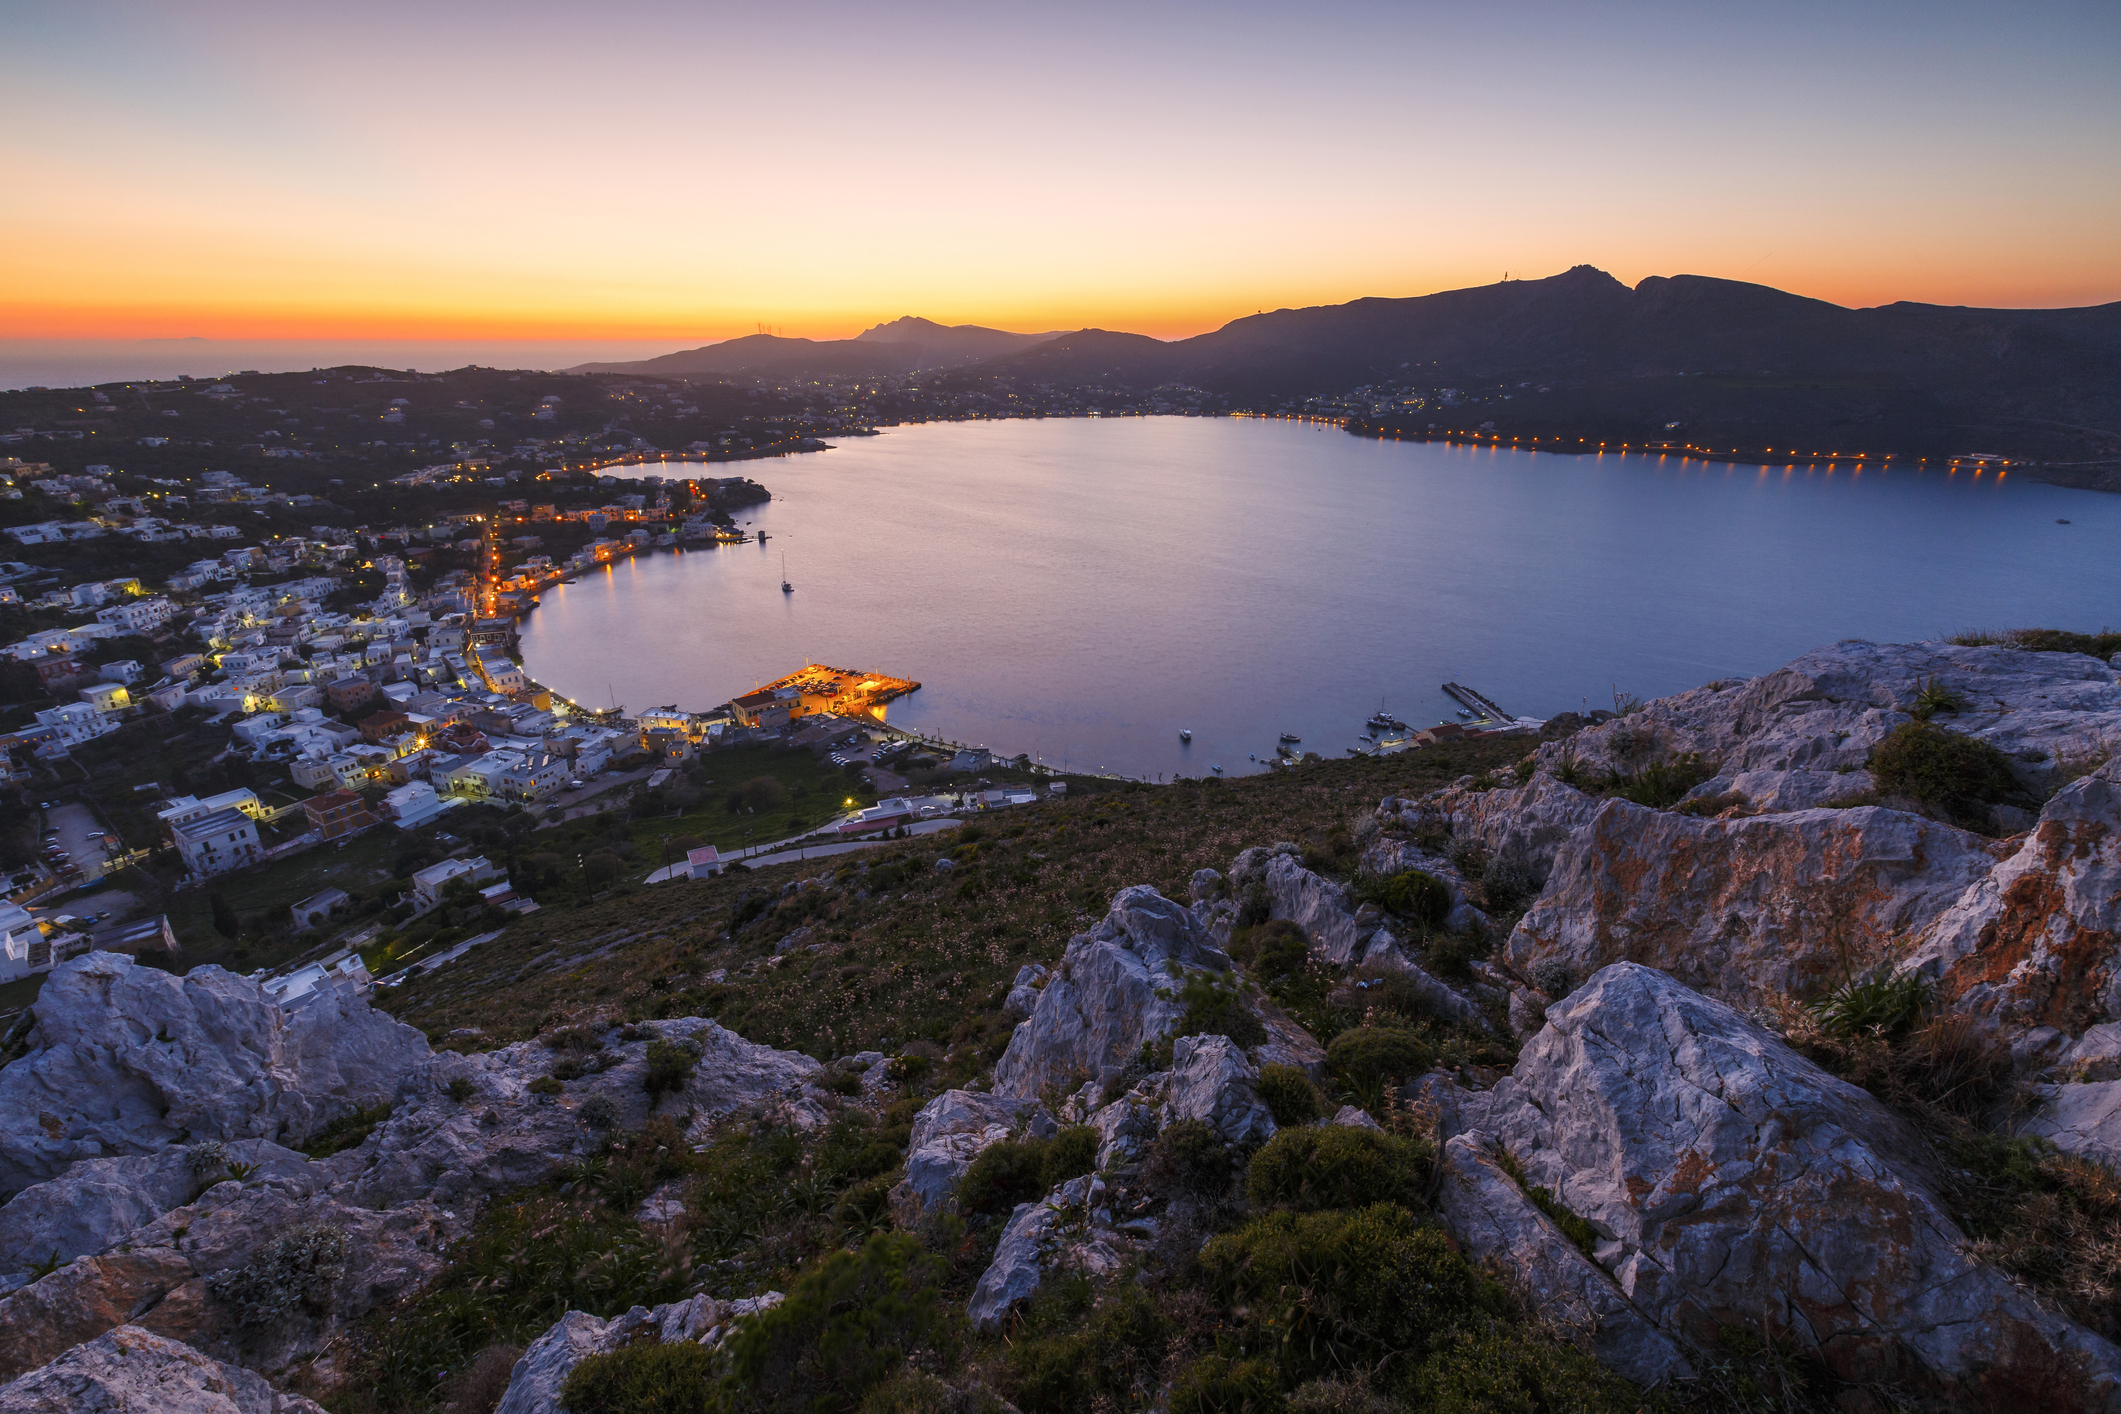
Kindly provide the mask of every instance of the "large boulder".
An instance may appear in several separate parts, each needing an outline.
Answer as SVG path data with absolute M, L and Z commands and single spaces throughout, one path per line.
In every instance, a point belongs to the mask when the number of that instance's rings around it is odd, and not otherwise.
M 131 1325 L 121 1325 L 67 1351 L 46 1364 L 0 1387 L 0 1414 L 324 1414 L 322 1407 L 307 1399 L 278 1391 L 250 1370 L 216 1360 L 184 1344 Z
M 1902 955 L 1909 939 L 1936 920 L 1993 867 L 1999 846 L 1979 836 L 1913 814 L 1873 807 L 1712 820 L 1615 801 L 1606 801 L 1589 824 L 1561 848 L 1544 892 L 1507 942 L 1506 959 L 1522 976 L 1555 959 L 1580 978 L 1623 959 L 1659 968 L 1700 990 L 1746 1004 L 1767 995 L 1803 997 Z
M 1593 818 L 1603 802 L 1541 771 L 1520 787 L 1477 790 L 1469 784 L 1449 788 L 1424 802 L 1390 798 L 1381 806 L 1380 815 L 1418 828 L 1428 823 L 1448 830 L 1455 839 L 1484 846 L 1493 860 L 1519 862 L 1538 879 L 1546 878 L 1561 847 Z
M 257 982 L 209 965 L 180 978 L 115 953 L 93 952 L 55 967 L 34 1003 L 29 1052 L 0 1070 L 0 1196 L 56 1175 L 74 1161 L 155 1151 L 185 1139 L 301 1139 L 327 1121 L 389 1096 L 397 1078 L 430 1055 L 422 1033 L 337 992 L 294 1021 Z
M 1710 1347 L 1726 1323 L 1750 1322 L 1818 1355 L 1843 1378 L 1938 1390 L 1965 1408 L 2121 1408 L 2121 1349 L 2043 1307 L 2010 1278 L 1978 1261 L 1934 1191 L 1924 1147 L 1903 1121 L 1870 1095 L 1822 1071 L 1735 1010 L 1646 967 L 1620 962 L 1547 1010 L 1546 1026 L 1525 1046 L 1514 1072 L 1484 1094 L 1459 1093 L 1440 1106 L 1448 1135 L 1484 1131 L 1515 1159 L 1524 1176 L 1596 1230 L 1595 1259 L 1631 1307 L 1669 1336 Z
M 996 1094 L 1033 1099 L 1050 1088 L 1075 1088 L 1086 1077 L 1095 1079 L 1124 1068 L 1135 1059 L 1144 1043 L 1163 1039 L 1176 1031 L 1186 1010 L 1176 997 L 1184 975 L 1231 970 L 1230 958 L 1213 944 L 1198 917 L 1149 886 L 1132 886 L 1115 895 L 1109 914 L 1091 931 L 1071 939 L 1053 979 L 1042 989 L 1031 1017 L 1018 1025 L 995 1071 Z
M 767 1301 L 756 1298 L 726 1306 L 705 1295 L 652 1308 L 636 1306 L 616 1317 L 604 1319 L 579 1311 L 569 1311 L 531 1343 L 512 1368 L 510 1382 L 494 1414 L 560 1414 L 560 1396 L 575 1367 L 592 1355 L 605 1354 L 633 1342 L 718 1344 L 741 1306 L 744 1315 L 778 1304 L 779 1293 L 770 1293 Z
M 336 1175 L 330 1167 L 312 1164 L 305 1156 L 263 1140 L 169 1147 L 154 1154 L 79 1161 L 57 1177 L 24 1189 L 0 1207 L 0 1275 L 22 1272 L 34 1266 L 102 1252 L 171 1210 L 187 1204 L 228 1175 L 230 1162 L 246 1165 L 257 1184 L 292 1185 L 307 1193 L 328 1185 Z
M 1057 1186 L 1041 1200 L 1016 1206 L 997 1244 L 994 1256 L 968 1302 L 968 1316 L 975 1330 L 987 1335 L 999 1330 L 1011 1311 L 1034 1296 L 1047 1272 L 1065 1264 L 1093 1276 L 1109 1276 L 1117 1270 L 1129 1242 L 1110 1229 L 1105 1186 L 1097 1175 L 1084 1175 Z
M 1222 1036 L 1186 1036 L 1174 1041 L 1172 1067 L 1164 1084 L 1163 1125 L 1190 1119 L 1204 1122 L 1228 1144 L 1255 1146 L 1272 1137 L 1276 1127 L 1270 1111 L 1256 1093 L 1257 1069 L 1235 1043 Z
M 1627 773 L 1657 758 L 1693 752 L 1728 775 L 1766 771 L 1853 772 L 1866 767 L 1871 749 L 1910 715 L 1932 681 L 1960 697 L 1963 709 L 1937 715 L 1938 723 L 1989 742 L 2003 752 L 2028 788 L 2044 789 L 2072 762 L 2097 758 L 2121 729 L 2121 684 L 2111 666 L 2089 656 L 1931 643 L 1881 644 L 1850 640 L 1808 653 L 1776 671 L 1751 680 L 1724 680 L 1662 700 L 1539 749 L 1534 760 L 1550 773 L 1569 761 L 1592 773 Z M 1748 789 L 1763 792 L 1769 784 L 1755 780 Z
M 891 1195 L 893 1209 L 909 1224 L 928 1212 L 945 1209 L 966 1169 L 979 1154 L 1044 1115 L 1035 1101 L 962 1090 L 949 1090 L 929 1101 L 916 1116 L 911 1129 L 904 1178 Z
M 2063 786 L 2045 805 L 2034 827 L 2015 848 L 1932 922 L 1905 966 L 1934 980 L 1939 992 L 1958 1008 L 2016 1027 L 2049 1029 L 2072 1041 L 2096 1026 L 2121 1021 L 2121 759 Z
M 1475 1261 L 1507 1270 L 1520 1281 L 1541 1319 L 1586 1336 L 1602 1362 L 1632 1381 L 1650 1386 L 1694 1374 L 1675 1342 L 1634 1306 L 1602 1268 L 1576 1246 L 1512 1179 L 1491 1152 L 1492 1140 L 1478 1132 L 1455 1136 L 1444 1145 L 1438 1166 L 1436 1207 L 1447 1229 Z M 1362 1110 L 1343 1110 L 1332 1122 L 1377 1125 Z

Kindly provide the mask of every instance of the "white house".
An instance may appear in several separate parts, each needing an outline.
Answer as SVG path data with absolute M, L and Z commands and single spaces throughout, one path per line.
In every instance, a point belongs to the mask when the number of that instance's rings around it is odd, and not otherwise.
M 253 791 L 246 787 L 203 798 L 189 795 L 173 797 L 157 813 L 157 818 L 165 830 L 173 832 L 176 827 L 227 810 L 235 810 L 253 818 L 261 818 L 267 810 Z
M 130 635 L 150 633 L 167 623 L 174 613 L 176 606 L 168 599 L 158 596 L 120 603 L 99 610 L 96 616 L 99 621 L 114 625 Z
M 425 913 L 440 904 L 446 886 L 453 880 L 462 878 L 475 885 L 503 876 L 485 857 L 474 856 L 469 858 L 445 860 L 413 874 L 413 896 L 416 912 Z
M 132 704 L 125 684 L 121 682 L 99 682 L 78 690 L 79 700 L 101 713 L 114 714 L 127 710 Z
M 175 826 L 172 831 L 175 844 L 187 868 L 194 876 L 205 877 L 226 872 L 257 860 L 262 854 L 255 821 L 236 809 L 224 809 Z
M 687 862 L 690 877 L 696 879 L 712 877 L 720 874 L 727 863 L 713 846 L 706 846 L 688 851 Z
M 35 720 L 41 725 L 54 728 L 58 742 L 62 747 L 69 748 L 116 730 L 120 724 L 117 718 L 104 712 L 87 702 L 74 702 L 35 713 Z

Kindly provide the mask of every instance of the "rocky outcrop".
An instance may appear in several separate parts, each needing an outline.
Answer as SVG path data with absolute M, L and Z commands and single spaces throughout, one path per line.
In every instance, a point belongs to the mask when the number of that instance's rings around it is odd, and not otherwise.
M 388 1096 L 396 1076 L 429 1055 L 421 1033 L 336 992 L 292 1019 L 256 982 L 208 965 L 181 978 L 114 953 L 94 952 L 55 967 L 33 1007 L 32 1050 L 0 1071 L 0 1196 L 56 1175 L 78 1160 L 152 1152 L 186 1139 L 300 1139 L 331 1119 Z
M 1375 928 L 1365 929 L 1358 923 L 1343 886 L 1306 868 L 1298 857 L 1278 853 L 1267 860 L 1262 877 L 1272 904 L 1271 918 L 1292 922 L 1303 931 L 1315 954 L 1336 965 L 1346 968 L 1360 962 L 1371 944 Z
M 1390 797 L 1381 805 L 1380 816 L 1409 826 L 1447 829 L 1455 839 L 1483 846 L 1494 861 L 1518 861 L 1542 881 L 1551 870 L 1559 849 L 1595 816 L 1603 801 L 1561 782 L 1547 772 L 1539 772 L 1521 787 L 1479 791 L 1467 786 L 1452 787 L 1421 803 Z
M 1752 772 L 1851 772 L 1866 767 L 1871 748 L 1904 721 L 1932 681 L 1961 699 L 1962 710 L 1938 712 L 1938 723 L 1989 742 L 2011 759 L 2014 770 L 2030 789 L 2043 790 L 2074 762 L 2098 758 L 2121 736 L 2121 685 L 2112 666 L 2086 656 L 1935 643 L 1879 644 L 1850 640 L 1808 653 L 1776 671 L 1751 680 L 1724 680 L 1657 702 L 1539 749 L 1535 761 L 1550 773 L 1572 758 L 1581 770 L 1625 774 L 1656 758 L 1694 752 L 1732 778 Z
M 995 1071 L 995 1093 L 1030 1099 L 1053 1087 L 1075 1088 L 1083 1079 L 1115 1074 L 1134 1060 L 1144 1043 L 1172 1035 L 1185 1013 L 1176 995 L 1185 974 L 1230 971 L 1231 959 L 1212 943 L 1199 919 L 1149 886 L 1135 886 L 1119 891 L 1106 918 L 1089 932 L 1071 939 L 1055 975 L 1041 992 L 1031 1017 L 1018 1025 Z
M 642 1341 L 664 1344 L 692 1342 L 718 1347 L 740 1321 L 779 1305 L 782 1293 L 768 1292 L 762 1296 L 723 1303 L 705 1295 L 652 1308 L 636 1306 L 609 1320 L 572 1310 L 533 1341 L 511 1370 L 510 1382 L 494 1414 L 561 1414 L 560 1397 L 569 1376 L 584 1359 Z
M 1004 1002 L 1002 1014 L 1014 1020 L 1028 1019 L 1036 1007 L 1039 990 L 1049 975 L 1048 970 L 1040 964 L 1030 963 L 1020 967 Z
M 1049 1135 L 1056 1128 L 1035 1101 L 953 1089 L 928 1102 L 917 1115 L 911 1128 L 904 1180 L 891 1193 L 892 1210 L 907 1227 L 925 1214 L 946 1209 L 959 1181 L 979 1153 L 1044 1117 L 1043 1131 Z
M 230 1162 L 246 1166 L 257 1185 L 290 1185 L 310 1193 L 330 1183 L 332 1171 L 269 1141 L 253 1140 L 207 1145 L 177 1146 L 149 1155 L 81 1161 L 56 1178 L 26 1188 L 0 1207 L 0 1273 L 21 1272 L 33 1266 L 102 1252 L 228 1177 Z
M 1909 940 L 1936 920 L 1994 867 L 1998 845 L 1979 836 L 1916 815 L 1874 807 L 1709 820 L 1608 799 L 1586 827 L 1560 849 L 1545 890 L 1510 938 L 1505 956 L 1517 972 L 1528 977 L 1542 961 L 1558 960 L 1580 978 L 1623 959 L 1658 968 L 1701 990 L 1743 1003 L 1767 994 L 1801 998 L 1903 955 Z
M 1174 1042 L 1172 1068 L 1165 1079 L 1161 1124 L 1165 1125 L 1184 1120 L 1202 1120 L 1228 1144 L 1251 1146 L 1262 1144 L 1275 1133 L 1274 1119 L 1254 1088 L 1259 1074 L 1242 1049 L 1224 1036 L 1187 1036 Z
M 1734 1010 L 1645 967 L 1621 962 L 1549 1008 L 1545 1027 L 1527 1044 L 1513 1073 L 1484 1094 L 1442 1094 L 1446 1133 L 1490 1133 L 1526 1176 L 1596 1230 L 1595 1260 L 1632 1308 L 1673 1339 L 1709 1344 L 1730 1320 L 1753 1323 L 1816 1353 L 1844 1378 L 1933 1388 L 1970 1407 L 2013 1407 L 2030 1398 L 2051 1408 L 2106 1409 L 2121 1404 L 2121 1350 L 2039 1305 L 2024 1289 L 1969 1255 L 1967 1240 L 1935 1196 L 1922 1146 L 1897 1116 L 1868 1094 L 1823 1072 Z
M 1086 1175 L 1059 1185 L 1041 1201 L 1017 1205 L 968 1303 L 967 1314 L 977 1332 L 992 1333 L 1000 1328 L 1013 1309 L 1034 1296 L 1048 1271 L 1068 1266 L 1091 1276 L 1108 1277 L 1117 1272 L 1134 1243 L 1112 1228 L 1105 1186 L 1100 1176 Z
M 2008 855 L 1933 922 L 1905 966 L 1934 980 L 1939 993 L 1960 1009 L 2020 1028 L 2046 1028 L 2072 1041 L 2094 1026 L 2121 1021 L 2121 759 L 2064 786 L 2047 802 L 2033 828 Z
M 556 1165 L 597 1142 L 581 1117 L 585 1103 L 601 1101 L 603 1127 L 631 1130 L 645 1123 L 655 1107 L 642 1084 L 651 1040 L 682 1042 L 698 1049 L 699 1059 L 684 1086 L 661 1100 L 664 1111 L 692 1114 L 695 1135 L 702 1139 L 712 1122 L 742 1108 L 771 1108 L 806 1128 L 821 1116 L 803 1090 L 823 1069 L 809 1057 L 752 1043 L 710 1020 L 687 1018 L 639 1023 L 630 1042 L 613 1029 L 602 1037 L 604 1068 L 568 1081 L 559 1095 L 540 1095 L 529 1086 L 551 1072 L 556 1056 L 539 1042 L 525 1042 L 478 1054 L 440 1053 L 399 1080 L 392 1113 L 360 1151 L 372 1162 L 351 1187 L 355 1202 L 381 1207 L 423 1194 L 446 1206 L 499 1193 L 542 1178 Z M 468 1081 L 473 1092 L 461 1101 L 449 1092 L 456 1081 Z
M 1675 1342 L 1638 1311 L 1604 1270 L 1583 1253 L 1507 1174 L 1493 1156 L 1488 1136 L 1475 1133 L 1458 1135 L 1445 1143 L 1438 1167 L 1436 1207 L 1447 1229 L 1476 1262 L 1500 1267 L 1516 1277 L 1541 1319 L 1585 1335 L 1601 1361 L 1630 1380 L 1650 1386 L 1694 1374 Z M 1374 1129 L 1376 1121 L 1356 1110 Z
M 217 1361 L 186 1345 L 131 1325 L 120 1325 L 0 1387 L 0 1414 L 324 1414 L 322 1407 L 305 1398 L 280 1392 L 249 1370 Z

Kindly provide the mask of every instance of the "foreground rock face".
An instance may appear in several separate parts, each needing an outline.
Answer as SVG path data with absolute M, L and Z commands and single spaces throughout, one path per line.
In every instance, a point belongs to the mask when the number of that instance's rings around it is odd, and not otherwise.
M 2050 785 L 2072 763 L 2098 758 L 2121 733 L 2121 685 L 2112 666 L 2086 656 L 1934 643 L 1880 644 L 1850 640 L 1806 654 L 1779 670 L 1751 680 L 1725 680 L 1649 704 L 1640 710 L 1540 748 L 1535 761 L 1550 773 L 1570 758 L 1592 772 L 1627 772 L 1658 756 L 1697 753 L 1730 777 L 1753 772 L 1854 772 L 1866 766 L 1871 748 L 1904 721 L 1932 680 L 1961 697 L 1964 710 L 1937 715 L 1938 724 L 1988 741 L 2006 755 L 2027 787 Z M 1770 783 L 1756 778 L 1749 790 L 1764 792 Z
M 1255 1090 L 1258 1073 L 1241 1048 L 1224 1036 L 1188 1036 L 1174 1042 L 1172 1069 L 1165 1078 L 1162 1124 L 1194 1119 L 1206 1123 L 1228 1145 L 1258 1145 L 1273 1137 L 1276 1127 L 1270 1112 Z
M 63 964 L 52 972 L 35 1003 L 31 1052 L 0 1070 L 0 1196 L 53 1176 L 77 1160 L 153 1152 L 181 1139 L 300 1139 L 333 1118 L 388 1097 L 398 1075 L 429 1055 L 424 1036 L 336 988 L 327 997 L 291 1017 L 255 982 L 209 965 L 180 978 L 118 954 L 95 952 Z
M 322 1407 L 307 1399 L 279 1392 L 247 1369 L 221 1363 L 183 1344 L 125 1324 L 0 1387 L 0 1414 L 324 1414 Z
M 1145 885 L 1119 891 L 1106 918 L 1089 932 L 1071 939 L 1056 973 L 1041 992 L 1030 1018 L 1018 1025 L 995 1071 L 995 1093 L 1030 1100 L 1051 1087 L 1073 1088 L 1083 1077 L 1098 1078 L 1125 1068 L 1147 1042 L 1173 1035 L 1185 1013 L 1176 995 L 1185 973 L 1230 971 L 1232 962 L 1210 939 L 1199 917 Z
M 1735 1011 L 1645 967 L 1620 963 L 1548 1009 L 1546 1027 L 1527 1044 L 1513 1073 L 1487 1094 L 1440 1093 L 1449 1133 L 1491 1135 L 1527 1176 L 1597 1230 L 1596 1260 L 1628 1305 L 1667 1335 L 1708 1345 L 1725 1321 L 1755 1321 L 1821 1356 L 1844 1378 L 1934 1387 L 1974 1407 L 2112 1408 L 2121 1403 L 2121 1349 L 2041 1307 L 2004 1275 L 1976 1261 L 1931 1188 L 1920 1144 L 1893 1113 L 1866 1093 L 1823 1072 Z M 1489 1245 L 1508 1252 L 1516 1240 L 1496 1238 Z
M 1551 958 L 1582 978 L 1615 961 L 1635 961 L 1670 973 L 1696 988 L 1740 1003 L 1767 994 L 1802 998 L 1902 955 L 1909 939 L 1936 921 L 1993 868 L 1999 847 L 1984 838 L 1919 816 L 1873 807 L 1709 820 L 1608 799 L 1586 826 L 1559 848 L 1545 890 L 1508 940 L 1507 961 L 1524 976 Z
M 2121 759 L 2063 787 L 2043 808 L 2035 825 L 2010 854 L 1935 921 L 1906 965 L 1934 980 L 1940 992 L 1961 1009 L 2018 1027 L 2051 1029 L 2072 1040 L 2097 1025 L 2121 1021 Z
M 928 1102 L 916 1116 L 911 1129 L 904 1179 L 892 1192 L 892 1206 L 903 1225 L 911 1226 L 924 1214 L 945 1209 L 965 1171 L 980 1153 L 1028 1125 L 1049 1135 L 1056 1127 L 1034 1101 L 953 1089 Z

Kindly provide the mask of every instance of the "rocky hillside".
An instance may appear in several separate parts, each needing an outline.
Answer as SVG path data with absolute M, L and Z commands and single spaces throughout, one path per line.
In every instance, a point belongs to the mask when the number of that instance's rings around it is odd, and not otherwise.
M 344 990 L 289 1016 L 245 980 L 207 966 L 180 978 L 95 953 L 56 972 L 0 1068 L 0 1410 L 590 1411 L 2121 1409 L 2121 982 L 2121 671 L 2090 656 L 2006 646 L 1845 644 L 1597 722 L 1390 761 L 1318 765 L 1272 781 L 1133 793 L 1038 810 L 994 834 L 898 846 L 832 873 L 672 886 L 539 920 L 417 983 L 388 1017 Z

